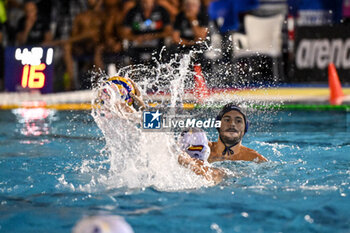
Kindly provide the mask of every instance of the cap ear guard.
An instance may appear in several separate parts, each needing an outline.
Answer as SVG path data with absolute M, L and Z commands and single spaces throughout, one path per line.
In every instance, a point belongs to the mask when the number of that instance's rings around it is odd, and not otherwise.
M 246 118 L 245 125 L 245 132 L 244 130 L 245 134 L 248 132 L 249 126 L 250 124 L 248 120 Z

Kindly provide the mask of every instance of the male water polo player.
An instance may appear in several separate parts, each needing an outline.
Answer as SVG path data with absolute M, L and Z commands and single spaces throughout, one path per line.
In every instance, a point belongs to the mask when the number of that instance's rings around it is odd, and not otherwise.
M 266 158 L 254 150 L 246 147 L 241 144 L 242 138 L 248 132 L 249 124 L 246 115 L 241 108 L 236 105 L 232 103 L 228 103 L 230 104 L 225 105 L 219 113 L 216 119 L 221 121 L 221 125 L 218 129 L 219 137 L 217 142 L 213 142 L 209 143 L 211 151 L 208 161 L 210 163 L 217 161 L 232 160 L 239 160 L 250 161 L 263 162 L 268 161 Z
M 210 142 L 208 143 L 204 132 L 198 133 L 197 138 L 190 137 L 186 140 L 188 143 L 184 145 L 191 144 L 192 146 L 200 140 L 202 144 L 207 142 L 211 151 L 207 161 L 210 163 L 218 161 L 233 160 L 242 160 L 247 161 L 264 162 L 268 161 L 266 158 L 254 150 L 246 147 L 241 144 L 242 139 L 245 134 L 248 131 L 249 125 L 246 115 L 241 108 L 231 103 L 224 106 L 217 116 L 217 120 L 221 121 L 221 126 L 217 129 L 219 133 L 219 137 L 217 142 Z M 205 165 L 204 161 L 194 157 L 186 149 L 187 155 L 183 154 L 179 156 L 179 163 L 184 166 L 188 167 L 198 175 L 201 175 L 205 177 L 209 180 L 213 180 L 216 182 L 220 182 L 225 175 L 225 174 L 222 170 L 211 168 Z M 204 158 L 207 156 L 202 154 L 197 156 Z
M 208 158 L 210 154 L 210 149 L 208 145 L 208 140 L 204 131 L 198 128 L 190 128 L 185 130 L 181 133 L 181 137 L 179 138 L 180 148 L 184 153 L 180 154 L 178 160 L 180 164 L 190 169 L 198 175 L 202 175 L 208 180 L 217 183 L 221 181 L 226 174 L 221 170 L 216 168 L 212 168 L 206 165 Z
M 141 97 L 141 93 L 139 89 L 135 83 L 131 79 L 118 76 L 115 76 L 108 79 L 102 86 L 99 91 L 98 102 L 100 106 L 105 106 L 107 105 L 116 107 L 123 112 L 132 113 L 136 111 L 140 111 L 145 109 L 145 105 Z

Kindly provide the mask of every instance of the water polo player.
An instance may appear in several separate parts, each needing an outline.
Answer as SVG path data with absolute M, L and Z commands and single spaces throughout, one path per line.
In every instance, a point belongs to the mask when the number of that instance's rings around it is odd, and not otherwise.
M 115 76 L 108 79 L 102 86 L 99 91 L 97 103 L 102 107 L 109 108 L 117 108 L 120 112 L 133 113 L 136 111 L 141 111 L 145 109 L 145 105 L 141 97 L 141 93 L 139 89 L 135 83 L 131 79 L 118 76 Z
M 178 160 L 180 164 L 190 169 L 198 175 L 202 175 L 208 180 L 213 182 L 218 183 L 222 180 L 225 175 L 224 171 L 220 169 L 208 167 L 207 160 L 210 154 L 210 148 L 208 145 L 208 140 L 205 132 L 198 128 L 190 128 L 183 131 L 179 139 L 180 148 L 184 153 L 180 154 Z
M 186 134 L 179 139 L 183 146 L 182 148 L 186 153 L 180 155 L 178 160 L 180 164 L 191 169 L 198 175 L 202 175 L 207 179 L 217 182 L 221 181 L 225 174 L 221 169 L 211 168 L 205 165 L 206 159 L 210 163 L 218 161 L 233 160 L 239 160 L 261 162 L 269 161 L 266 158 L 254 150 L 246 147 L 241 144 L 243 137 L 247 132 L 249 127 L 249 123 L 245 114 L 240 107 L 232 103 L 225 105 L 219 113 L 216 120 L 221 121 L 221 126 L 217 129 L 219 133 L 219 137 L 217 142 L 208 142 L 207 138 L 204 131 L 197 129 L 186 132 L 184 133 Z M 209 145 L 210 150 L 207 149 L 199 151 L 202 148 L 206 148 L 205 145 Z M 209 158 L 207 155 L 209 150 Z M 192 147 L 195 150 L 191 150 Z
M 249 127 L 249 123 L 245 114 L 240 107 L 232 103 L 230 103 L 225 105 L 219 113 L 216 120 L 221 121 L 221 125 L 218 129 L 219 137 L 217 142 L 213 142 L 209 143 L 211 151 L 208 160 L 208 162 L 222 161 L 227 160 L 239 160 L 250 161 L 263 162 L 267 161 L 267 159 L 254 150 L 246 147 L 241 144 L 242 138 L 247 132 Z

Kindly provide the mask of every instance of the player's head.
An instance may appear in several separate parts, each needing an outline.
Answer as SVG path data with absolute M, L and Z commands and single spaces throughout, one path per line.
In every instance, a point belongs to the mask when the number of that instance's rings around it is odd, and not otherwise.
M 201 129 L 197 128 L 189 128 L 184 130 L 183 130 L 181 134 L 180 141 L 179 139 L 181 149 L 191 156 L 190 157 L 202 160 L 204 161 L 207 160 L 210 154 L 210 148 L 208 145 L 208 140 L 206 136 L 206 132 Z
M 130 93 L 135 94 L 135 89 L 132 83 L 126 78 L 118 76 L 116 76 L 109 78 L 104 84 L 102 90 L 101 88 L 100 97 L 102 105 L 106 99 L 110 99 L 112 94 L 119 97 L 123 100 L 130 106 L 133 104 L 133 99 L 130 95 Z
M 222 122 L 220 128 L 217 128 L 221 140 L 226 144 L 230 145 L 236 144 L 241 141 L 243 137 L 248 130 L 249 126 L 249 123 L 247 119 L 245 114 L 240 107 L 232 103 L 230 103 L 225 105 L 219 113 L 216 119 Z

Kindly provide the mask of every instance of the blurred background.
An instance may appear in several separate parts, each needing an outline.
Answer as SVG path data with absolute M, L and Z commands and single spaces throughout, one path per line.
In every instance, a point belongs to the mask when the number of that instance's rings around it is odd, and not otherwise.
M 87 89 L 91 88 L 91 71 L 102 71 L 108 74 L 113 74 L 121 68 L 130 65 L 143 64 L 147 66 L 156 66 L 157 62 L 166 63 L 173 59 L 180 59 L 184 54 L 195 51 L 192 55 L 193 64 L 197 63 L 201 64 L 208 87 L 241 87 L 283 85 L 327 85 L 327 68 L 330 62 L 335 64 L 342 84 L 350 84 L 350 0 L 59 0 L 0 0 L 0 91 L 21 92 L 39 91 L 45 93 Z

